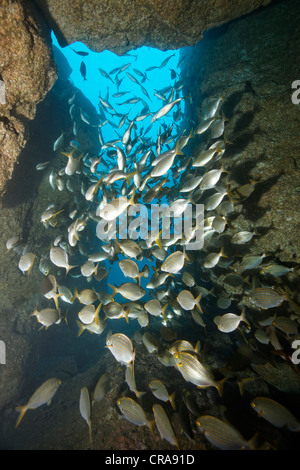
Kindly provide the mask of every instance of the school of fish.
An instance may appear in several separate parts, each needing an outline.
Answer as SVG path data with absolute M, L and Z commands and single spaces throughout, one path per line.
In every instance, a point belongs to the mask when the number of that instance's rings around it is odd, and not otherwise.
M 66 142 L 65 132 L 54 142 L 53 151 L 60 155 L 64 164 L 58 171 L 51 168 L 50 160 L 39 164 L 37 170 L 48 171 L 49 185 L 56 191 L 68 191 L 74 203 L 70 213 L 50 202 L 39 218 L 44 227 L 56 234 L 48 254 L 41 256 L 13 235 L 7 242 L 7 251 L 15 249 L 19 255 L 19 269 L 28 276 L 37 262 L 45 281 L 44 296 L 50 304 L 45 308 L 36 307 L 30 315 L 44 328 L 52 328 L 63 320 L 77 322 L 79 334 L 106 334 L 106 348 L 124 368 L 124 380 L 128 387 L 128 396 L 117 397 L 116 403 L 121 414 L 135 426 L 147 426 L 155 437 L 154 422 L 160 437 L 180 449 L 180 437 L 176 436 L 172 424 L 172 410 L 180 409 L 180 415 L 190 414 L 199 430 L 213 446 L 222 449 L 255 449 L 255 437 L 247 442 L 237 429 L 224 420 L 203 413 L 189 400 L 188 391 L 179 397 L 176 392 L 154 377 L 149 380 L 149 390 L 141 390 L 135 380 L 136 356 L 135 341 L 141 344 L 165 366 L 172 367 L 188 382 L 199 389 L 211 387 L 216 389 L 221 399 L 231 377 L 214 373 L 206 362 L 205 349 L 206 327 L 215 328 L 223 335 L 239 334 L 246 346 L 259 353 L 261 346 L 274 350 L 291 366 L 291 349 L 286 348 L 299 334 L 300 308 L 286 290 L 279 291 L 263 281 L 285 276 L 296 268 L 278 264 L 266 254 L 241 256 L 238 273 L 230 270 L 239 246 L 248 247 L 259 234 L 254 231 L 238 231 L 231 220 L 238 204 L 246 204 L 258 182 L 252 180 L 240 186 L 232 182 L 223 157 L 230 142 L 225 138 L 226 118 L 222 110 L 223 96 L 210 97 L 204 104 L 202 119 L 189 129 L 180 129 L 183 104 L 192 100 L 192 93 L 182 97 L 183 83 L 172 69 L 173 85 L 154 93 L 162 102 L 160 109 L 152 109 L 150 91 L 143 86 L 152 70 L 167 67 L 170 55 L 163 63 L 143 71 L 135 69 L 132 61 L 109 72 L 99 68 L 99 73 L 108 80 L 108 91 L 106 97 L 99 95 L 99 123 L 92 122 L 87 113 L 77 105 L 75 92 L 68 101 L 73 140 Z M 154 235 L 149 228 L 142 234 L 143 222 L 131 229 L 127 219 L 128 238 L 119 237 L 123 215 L 139 204 L 148 209 L 150 204 L 165 201 L 177 217 L 185 213 L 187 206 L 204 205 L 204 220 L 198 220 L 193 212 L 190 230 L 178 236 L 173 225 L 175 219 L 169 219 L 170 236 L 165 239 L 162 228 L 165 213 L 159 216 L 158 229 Z M 274 426 L 299 432 L 300 422 L 285 407 L 268 397 L 256 397 L 248 406 Z M 109 391 L 109 375 L 104 373 L 92 392 L 83 385 L 79 399 L 79 412 L 88 425 L 90 446 L 93 446 L 91 410 Z M 40 386 L 25 405 L 18 407 L 18 427 L 26 411 L 51 402 L 62 381 L 54 376 Z M 81 150 L 79 128 L 86 126 L 95 127 L 101 147 L 100 155 L 91 155 Z M 226 274 L 224 282 L 244 288 L 241 297 L 232 299 L 226 294 L 215 294 L 213 286 L 220 267 Z M 195 344 L 178 332 L 178 323 L 190 318 L 199 332 L 199 341 Z M 114 321 L 121 318 L 136 325 L 136 333 L 130 338 L 121 331 L 114 331 Z M 149 417 L 143 408 L 143 397 L 151 391 L 159 401 L 153 408 L 153 416 Z M 119 91 L 125 76 L 134 83 L 135 95 L 123 102 L 116 102 L 130 91 Z M 119 285 L 107 284 L 107 278 L 114 265 L 125 280 Z M 132 119 L 122 112 L 122 105 L 130 103 L 132 111 L 138 102 L 144 108 Z M 194 241 L 202 229 L 203 245 L 199 250 L 188 250 L 188 244 Z M 157 323 L 170 346 L 163 348 L 156 330 L 150 328 Z M 110 126 L 115 138 L 105 142 L 102 132 L 103 126 Z M 148 134 L 154 124 L 158 125 L 159 131 L 155 142 Z M 276 307 L 288 302 L 285 315 L 277 315 Z M 89 77 L 83 60 L 80 69 L 84 81 Z M 193 439 L 193 432 L 182 424 L 186 436 Z M 75 284 L 79 277 L 85 288 L 79 290 Z M 99 282 L 106 283 L 107 289 L 98 291 Z M 240 308 L 238 304 L 244 297 L 249 303 Z M 99 239 L 99 228 L 106 233 Z M 115 93 L 109 91 L 112 86 L 118 87 Z M 73 51 L 84 57 L 87 53 Z M 113 118 L 118 118 L 119 124 L 113 123 Z M 222 242 L 229 235 L 229 243 Z M 72 311 L 66 314 L 71 303 Z

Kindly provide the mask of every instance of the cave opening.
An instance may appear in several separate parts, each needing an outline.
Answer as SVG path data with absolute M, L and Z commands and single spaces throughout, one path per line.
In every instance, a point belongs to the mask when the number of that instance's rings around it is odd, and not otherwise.
M 107 143 L 120 141 L 130 122 L 135 121 L 134 144 L 131 153 L 127 151 L 127 157 L 132 163 L 132 154 L 140 157 L 143 150 L 152 148 L 158 155 L 158 137 L 165 135 L 161 151 L 170 150 L 175 144 L 177 138 L 189 133 L 191 124 L 186 112 L 191 103 L 190 99 L 183 99 L 168 113 L 160 119 L 152 123 L 151 118 L 162 106 L 182 97 L 190 92 L 183 82 L 181 71 L 187 61 L 188 54 L 192 52 L 193 47 L 185 47 L 180 49 L 164 51 L 155 48 L 144 46 L 128 52 L 121 57 L 108 50 L 101 52 L 94 52 L 81 42 L 77 42 L 65 47 L 61 47 L 53 31 L 52 33 L 52 50 L 58 69 L 58 78 L 73 86 L 67 97 L 66 101 L 72 116 L 72 106 L 76 99 L 73 87 L 81 92 L 91 104 L 94 110 L 93 117 L 81 107 L 81 113 L 78 120 L 74 120 L 72 140 L 69 145 L 81 147 L 77 137 L 81 126 L 91 125 L 91 127 L 97 128 L 100 147 L 98 154 L 102 154 L 101 162 L 98 167 L 99 171 L 108 172 L 107 163 L 112 168 L 112 161 L 106 149 Z M 120 284 L 125 281 L 117 262 L 112 265 L 104 261 L 106 268 L 109 272 L 107 280 L 108 284 Z M 141 271 L 147 263 L 149 269 L 156 266 L 156 261 L 145 258 L 137 263 Z M 141 278 L 141 286 L 145 288 L 150 279 Z M 152 200 L 153 204 L 161 202 L 159 195 Z M 171 187 L 175 182 L 171 174 Z M 122 186 L 115 182 L 119 190 Z M 141 145 L 143 139 L 147 146 Z M 150 181 L 149 187 L 155 185 Z M 163 202 L 168 200 L 163 196 Z

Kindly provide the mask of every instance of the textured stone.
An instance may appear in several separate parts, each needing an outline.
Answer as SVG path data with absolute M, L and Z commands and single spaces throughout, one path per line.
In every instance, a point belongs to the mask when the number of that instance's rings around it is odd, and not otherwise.
M 35 116 L 36 104 L 43 99 L 52 86 L 56 79 L 56 67 L 46 38 L 51 36 L 46 26 L 40 18 L 31 2 L 15 0 L 6 0 L 0 3 L 0 78 L 4 82 L 6 94 L 4 104 L 0 104 L 0 196 L 3 192 L 6 181 L 11 178 L 16 161 L 28 138 L 27 132 L 28 120 Z
M 62 46 L 78 41 L 85 43 L 91 50 L 100 51 L 107 49 L 119 54 L 123 54 L 132 49 L 142 46 L 156 47 L 163 50 L 195 45 L 200 40 L 204 31 L 214 26 L 219 25 L 250 12 L 263 5 L 267 5 L 270 0 L 237 0 L 233 2 L 229 0 L 217 0 L 211 1 L 201 0 L 112 0 L 108 2 L 103 0 L 74 0 L 70 9 L 70 1 L 52 0 L 37 0 L 39 5 Z
M 193 103 L 188 111 L 193 118 L 196 126 L 200 120 L 206 100 L 211 97 L 223 95 L 225 101 L 221 108 L 228 120 L 225 124 L 225 135 L 230 142 L 223 157 L 224 167 L 231 173 L 226 180 L 234 188 L 254 180 L 258 182 L 253 193 L 246 201 L 237 205 L 235 214 L 229 218 L 233 229 L 227 228 L 228 237 L 223 236 L 219 243 L 226 243 L 234 233 L 240 230 L 254 230 L 257 234 L 250 243 L 239 247 L 238 254 L 242 256 L 249 253 L 255 254 L 270 253 L 273 260 L 293 266 L 300 262 L 299 228 L 300 220 L 298 208 L 300 200 L 299 190 L 300 180 L 298 151 L 299 145 L 299 107 L 291 102 L 292 84 L 298 77 L 297 55 L 300 45 L 299 17 L 300 13 L 299 2 L 293 0 L 277 3 L 205 34 L 203 40 L 191 51 L 191 55 L 185 60 L 184 81 L 187 85 L 186 91 L 193 89 Z M 296 286 L 296 276 L 292 273 L 283 279 L 290 284 L 292 291 Z M 229 255 L 234 255 L 231 244 L 227 243 Z M 240 266 L 240 257 L 231 267 Z M 277 278 L 275 283 L 282 284 L 281 278 Z M 208 132 L 203 139 L 210 137 Z

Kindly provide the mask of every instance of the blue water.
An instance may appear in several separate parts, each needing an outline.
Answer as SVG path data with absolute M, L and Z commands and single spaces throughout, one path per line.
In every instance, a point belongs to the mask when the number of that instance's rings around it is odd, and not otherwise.
M 100 128 L 104 142 L 121 138 L 128 126 L 130 121 L 140 115 L 149 112 L 156 112 L 167 102 L 154 95 L 164 93 L 168 99 L 171 92 L 165 90 L 174 86 L 180 79 L 180 70 L 178 66 L 180 59 L 180 50 L 172 51 L 163 51 L 145 46 L 129 52 L 123 56 L 119 56 L 109 51 L 104 51 L 100 53 L 89 50 L 86 45 L 79 42 L 74 43 L 70 46 L 61 48 L 53 32 L 52 35 L 53 44 L 63 55 L 72 69 L 68 79 L 74 86 L 78 88 L 93 105 L 98 113 L 100 123 L 106 119 L 110 121 Z M 174 115 L 180 105 L 181 111 L 181 116 L 184 115 L 185 104 L 183 100 L 168 113 L 168 114 L 151 125 L 151 115 L 136 123 L 137 127 L 136 134 L 146 137 L 152 144 L 152 149 L 156 154 L 156 143 L 159 133 L 162 133 L 173 125 L 171 136 L 177 136 L 184 131 L 181 129 L 182 117 L 174 121 Z M 106 263 L 106 267 L 110 269 L 107 280 L 108 284 L 118 285 L 131 280 L 124 277 L 117 263 L 112 264 Z M 103 106 L 101 111 L 99 105 L 99 97 L 105 100 L 115 109 L 118 114 L 128 114 L 127 119 L 122 127 L 118 129 L 121 117 Z M 137 262 L 141 271 L 146 263 L 150 267 L 156 265 L 156 260 L 152 261 L 145 258 Z M 144 289 L 155 271 L 150 270 L 149 278 L 141 280 L 141 285 Z M 139 98 L 143 99 L 135 104 L 123 104 L 127 99 Z M 163 145 L 162 152 L 174 146 L 174 141 L 167 145 Z M 83 61 L 86 69 L 85 80 L 80 70 Z M 172 100 L 183 95 L 180 89 L 174 93 Z M 115 69 L 129 64 L 128 68 L 118 73 Z M 135 83 L 128 77 L 127 72 L 136 78 L 140 84 Z M 170 57 L 165 66 L 146 71 L 152 67 L 158 67 Z M 129 92 L 120 97 L 113 97 L 117 92 Z M 88 53 L 85 57 L 74 52 L 79 51 Z M 171 174 L 167 186 L 174 184 Z M 108 78 L 102 75 L 99 68 L 108 74 Z M 100 171 L 107 171 L 104 166 L 100 165 Z M 153 200 L 153 203 L 160 203 L 164 201 Z M 121 297 L 117 295 L 116 300 L 122 301 Z M 123 259 L 123 256 L 119 256 L 119 260 Z M 111 166 L 111 160 L 107 161 Z M 143 86 L 147 93 L 142 90 Z
M 135 96 L 143 99 L 149 105 L 150 111 L 156 112 L 164 104 L 154 93 L 167 87 L 171 87 L 179 78 L 180 71 L 177 66 L 180 59 L 180 50 L 172 51 L 163 51 L 145 46 L 129 52 L 123 56 L 119 56 L 109 51 L 99 53 L 91 51 L 82 43 L 76 42 L 69 46 L 61 48 L 53 32 L 52 34 L 53 44 L 60 50 L 67 60 L 72 70 L 69 79 L 91 102 L 98 111 L 100 96 L 116 106 L 117 111 L 124 114 L 129 113 L 128 119 L 131 120 L 138 115 L 143 108 L 142 102 L 129 105 L 117 105 Z M 124 77 L 119 88 L 115 82 L 115 74 L 110 71 L 129 63 L 131 64 L 120 76 Z M 113 127 L 108 125 L 103 128 L 103 136 L 107 141 L 116 137 Z M 152 137 L 156 142 L 161 121 L 153 125 L 146 137 Z M 150 99 L 143 93 L 139 85 L 134 83 L 126 74 L 127 72 L 136 77 L 148 92 Z M 156 69 L 146 72 L 147 68 L 154 66 L 159 66 L 168 56 L 172 56 L 165 67 Z M 80 73 L 80 66 L 82 61 L 86 64 L 86 81 Z M 162 120 L 168 125 L 172 125 L 172 112 Z M 119 91 L 130 91 L 125 95 L 117 99 L 112 96 Z M 142 83 L 143 78 L 136 73 L 133 69 L 146 73 L 147 79 Z M 145 130 L 150 122 L 151 116 L 140 123 Z M 99 67 L 107 73 L 112 80 L 105 78 L 99 71 Z M 87 52 L 88 56 L 80 56 L 73 50 Z M 171 79 L 171 69 L 176 72 L 176 79 Z M 119 124 L 120 118 L 112 118 L 112 122 Z M 184 111 L 184 102 L 181 102 L 182 111 Z

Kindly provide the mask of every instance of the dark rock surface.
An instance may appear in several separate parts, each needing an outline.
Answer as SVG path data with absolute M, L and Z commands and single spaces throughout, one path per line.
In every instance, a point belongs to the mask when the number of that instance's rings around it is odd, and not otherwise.
M 214 96 L 223 95 L 225 101 L 222 110 L 228 120 L 225 124 L 225 136 L 231 143 L 227 148 L 223 162 L 230 175 L 227 181 L 232 189 L 245 184 L 252 180 L 257 181 L 254 191 L 244 203 L 236 204 L 236 212 L 231 221 L 236 230 L 254 230 L 257 234 L 249 244 L 240 247 L 239 255 L 269 253 L 279 262 L 296 264 L 300 263 L 300 254 L 299 231 L 300 217 L 298 209 L 300 200 L 299 127 L 299 107 L 291 102 L 292 84 L 298 75 L 297 55 L 300 45 L 299 19 L 300 11 L 298 2 L 292 0 L 284 2 L 276 2 L 266 9 L 209 32 L 191 53 L 191 60 L 186 59 L 187 66 L 184 72 L 185 79 L 193 89 L 194 103 L 190 109 L 196 126 L 201 118 L 201 112 L 207 99 Z M 296 277 L 291 272 L 291 281 Z
M 11 178 L 18 158 L 28 139 L 28 121 L 34 118 L 37 104 L 42 101 L 55 82 L 57 75 L 55 65 L 50 47 L 50 33 L 45 22 L 40 16 L 31 1 L 5 1 L 0 4 L 0 79 L 5 83 L 5 102 L 0 107 L 0 197 L 5 190 L 5 182 Z
M 63 47 L 76 41 L 84 42 L 91 49 L 97 51 L 110 50 L 120 55 L 130 50 L 144 45 L 165 50 L 194 45 L 200 40 L 204 31 L 250 12 L 263 5 L 267 5 L 270 0 L 240 0 L 233 2 L 229 0 L 216 0 L 207 2 L 206 0 L 115 0 L 107 2 L 96 0 L 85 1 L 79 0 L 72 1 L 72 8 L 68 1 L 46 0 L 37 0 L 38 4 Z

